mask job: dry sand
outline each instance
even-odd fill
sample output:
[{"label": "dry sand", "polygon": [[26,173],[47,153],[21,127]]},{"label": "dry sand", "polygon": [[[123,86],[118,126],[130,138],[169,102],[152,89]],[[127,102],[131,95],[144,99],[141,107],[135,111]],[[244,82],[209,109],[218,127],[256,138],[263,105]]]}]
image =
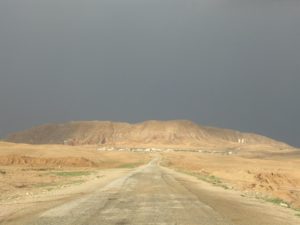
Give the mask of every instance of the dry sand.
[{"label": "dry sand", "polygon": [[[119,177],[126,175],[134,168],[147,163],[154,157],[154,153],[119,151],[102,152],[97,150],[97,146],[38,145],[16,144],[0,142],[0,220],[6,224],[12,219],[51,208],[90,192],[102,186]],[[271,148],[264,148],[261,144],[251,148],[241,148],[232,154],[228,154],[228,150],[193,152],[184,151],[180,152],[169,152],[155,153],[155,157],[160,156],[162,165],[190,175],[223,188],[240,191],[244,197],[257,198],[275,203],[284,207],[300,208],[300,154],[297,150],[278,151]],[[298,214],[295,210],[294,214]]]},{"label": "dry sand", "polygon": [[293,154],[264,154],[264,158],[259,153],[257,157],[252,153],[251,155],[241,156],[207,154],[186,152],[182,153],[176,153],[163,153],[163,165],[176,169],[183,172],[188,173],[208,182],[214,183],[225,188],[231,188],[242,191],[246,195],[265,199],[279,204],[285,202],[294,208],[300,208],[300,157]]},{"label": "dry sand", "polygon": [[132,169],[149,161],[152,156],[142,153],[120,152],[98,152],[95,147],[90,146],[76,147],[51,145],[35,146],[20,144],[15,144],[0,142],[0,221],[9,219],[20,216],[29,212],[44,209],[90,191],[100,186],[109,181],[127,173]]},{"label": "dry sand", "polygon": [[118,225],[122,224],[139,225],[155,225],[160,224],[169,225],[173,224],[184,225],[271,225],[298,225],[300,221],[290,209],[280,207],[254,199],[244,198],[237,192],[216,187],[192,177],[163,168],[158,165],[159,160],[156,158],[146,165],[138,168],[127,174],[115,180],[104,187],[96,190],[86,195],[64,203],[50,209],[29,217],[21,218],[13,223],[9,223],[6,225],[68,225],[72,224],[81,225]]}]

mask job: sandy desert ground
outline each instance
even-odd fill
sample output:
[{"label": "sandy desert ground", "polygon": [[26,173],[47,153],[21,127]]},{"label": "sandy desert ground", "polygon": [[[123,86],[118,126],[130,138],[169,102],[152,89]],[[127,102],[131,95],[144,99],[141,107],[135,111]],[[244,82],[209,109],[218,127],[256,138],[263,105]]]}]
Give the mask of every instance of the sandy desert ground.
[{"label": "sandy desert ground", "polygon": [[[223,152],[160,152],[98,151],[96,146],[31,145],[0,142],[0,224],[64,224],[57,218],[49,219],[39,217],[60,207],[69,207],[75,202],[80,201],[79,208],[87,206],[91,209],[88,213],[91,217],[79,224],[98,224],[99,220],[107,219],[102,224],[174,224],[177,220],[177,224],[258,224],[283,225],[283,220],[288,222],[284,224],[300,224],[300,190],[300,158],[298,152],[292,151],[278,153],[270,151],[255,151],[251,149],[238,154],[228,154],[227,150]],[[114,217],[113,212],[119,214],[122,210],[132,217]],[[253,219],[259,212],[258,208],[264,211],[260,218]],[[63,219],[67,221],[75,219],[66,214]],[[94,209],[99,209],[100,215],[92,213]],[[176,211],[179,216],[175,218],[170,216]],[[204,217],[207,207],[212,209]],[[105,208],[98,208],[105,202]],[[155,159],[155,163],[146,164]],[[164,212],[165,217],[157,212]],[[137,213],[144,216],[137,218]],[[154,214],[159,216],[152,218]],[[31,219],[36,222],[31,223]]]},{"label": "sandy desert ground", "polygon": [[151,156],[143,153],[119,152],[98,152],[96,147],[88,146],[84,147],[74,147],[54,145],[47,145],[37,146],[22,144],[16,144],[0,142],[0,222],[9,220],[34,211],[40,210],[44,207],[77,197],[98,187],[102,184],[123,175],[134,168],[144,164],[150,160]]},{"label": "sandy desert ground", "polygon": [[296,209],[300,209],[300,154],[296,153],[274,153],[254,154],[254,153],[242,155],[229,155],[207,154],[184,152],[178,153],[163,153],[164,160],[162,164],[166,166],[197,177],[200,179],[219,186],[222,186],[226,189],[233,189],[243,191],[245,196],[260,198],[265,200],[283,205],[287,205]]}]

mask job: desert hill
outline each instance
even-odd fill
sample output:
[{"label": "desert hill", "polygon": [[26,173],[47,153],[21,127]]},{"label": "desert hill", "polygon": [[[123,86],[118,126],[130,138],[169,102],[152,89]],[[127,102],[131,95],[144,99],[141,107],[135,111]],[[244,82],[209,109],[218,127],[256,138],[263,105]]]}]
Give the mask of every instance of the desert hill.
[{"label": "desert hill", "polygon": [[36,127],[24,131],[11,134],[7,137],[6,141],[18,143],[37,144],[58,144],[81,145],[125,146],[129,146],[174,147],[199,147],[203,146],[210,147],[260,145],[271,146],[281,148],[286,148],[290,146],[260,135],[241,132],[232,130],[201,126],[190,121],[182,120],[174,120],[172,121],[146,121],[141,123],[133,124],[119,122],[103,121],[79,121],[60,124],[49,124]]}]

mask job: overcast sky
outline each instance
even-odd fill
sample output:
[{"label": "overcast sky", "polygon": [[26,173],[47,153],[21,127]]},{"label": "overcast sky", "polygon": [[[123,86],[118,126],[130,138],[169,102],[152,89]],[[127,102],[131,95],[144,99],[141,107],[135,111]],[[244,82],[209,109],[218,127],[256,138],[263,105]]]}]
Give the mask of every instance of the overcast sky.
[{"label": "overcast sky", "polygon": [[300,5],[300,0],[111,0],[0,0],[0,134],[4,137],[8,132],[20,130],[44,123],[77,120],[111,120],[135,122],[151,119],[189,119],[201,124],[258,133],[288,142],[293,145],[300,146]]}]

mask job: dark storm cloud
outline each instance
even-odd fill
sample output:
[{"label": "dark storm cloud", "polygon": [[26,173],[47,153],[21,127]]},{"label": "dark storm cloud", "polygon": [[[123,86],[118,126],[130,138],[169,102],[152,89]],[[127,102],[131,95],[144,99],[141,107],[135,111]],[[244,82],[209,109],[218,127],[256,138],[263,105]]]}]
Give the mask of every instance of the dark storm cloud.
[{"label": "dark storm cloud", "polygon": [[299,38],[300,4],[295,0],[280,1],[266,0],[260,1],[212,0],[189,1],[169,0],[99,0],[79,1],[75,0],[2,0],[0,4],[0,102],[1,106],[0,131],[3,135],[11,131],[27,128],[41,123],[91,119],[128,121],[134,122],[150,119],[171,119],[182,118],[194,120],[199,123],[259,133],[300,146],[299,136],[300,132],[298,120],[300,88],[300,47]]}]

